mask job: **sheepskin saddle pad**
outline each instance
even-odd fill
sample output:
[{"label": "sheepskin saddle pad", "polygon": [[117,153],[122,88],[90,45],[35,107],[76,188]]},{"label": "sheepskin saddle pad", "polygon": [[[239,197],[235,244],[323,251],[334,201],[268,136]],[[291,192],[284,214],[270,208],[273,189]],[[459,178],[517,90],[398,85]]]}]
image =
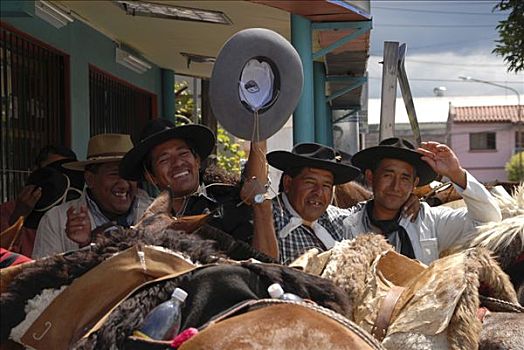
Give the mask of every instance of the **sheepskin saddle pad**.
[{"label": "sheepskin saddle pad", "polygon": [[309,252],[295,263],[301,265],[307,273],[310,268],[321,276],[331,280],[346,291],[353,306],[351,318],[355,323],[381,340],[383,345],[389,349],[478,349],[482,325],[476,314],[480,306],[479,293],[479,286],[491,296],[512,303],[517,303],[515,291],[508,277],[485,248],[473,248],[434,261],[429,267],[396,253],[380,235],[362,235],[353,240],[339,242],[329,252],[320,254]]}]

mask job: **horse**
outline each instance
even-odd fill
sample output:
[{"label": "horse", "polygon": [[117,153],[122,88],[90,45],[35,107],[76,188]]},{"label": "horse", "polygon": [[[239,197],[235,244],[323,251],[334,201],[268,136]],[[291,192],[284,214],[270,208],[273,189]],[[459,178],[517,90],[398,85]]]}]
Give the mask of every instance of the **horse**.
[{"label": "horse", "polygon": [[[7,344],[10,337],[32,348],[66,348],[81,349],[138,347],[137,342],[129,344],[133,332],[151,309],[168,298],[175,287],[182,287],[190,293],[184,311],[183,328],[200,327],[203,333],[193,340],[199,344],[203,341],[211,348],[217,348],[216,337],[205,338],[216,329],[215,324],[202,328],[211,316],[227,312],[241,302],[268,298],[267,286],[275,282],[281,284],[284,290],[314,302],[315,306],[274,305],[272,301],[265,302],[268,308],[247,309],[241,315],[233,314],[220,327],[232,326],[246,331],[238,333],[246,344],[245,334],[250,334],[249,342],[254,346],[266,345],[273,338],[271,348],[291,344],[305,348],[318,347],[318,343],[311,343],[312,339],[330,341],[345,349],[351,344],[358,345],[357,349],[384,349],[376,340],[345,317],[352,307],[346,294],[329,280],[307,274],[289,267],[250,261],[238,262],[229,259],[226,251],[220,249],[222,242],[201,238],[209,235],[203,222],[196,230],[192,219],[187,227],[194,228],[192,235],[180,230],[179,220],[169,216],[167,196],[161,195],[151,206],[137,225],[131,228],[103,227],[94,231],[94,243],[87,248],[38,260],[27,264],[11,278],[0,297],[0,306],[4,315],[0,323],[0,343]],[[258,336],[244,326],[270,318],[283,320],[284,316],[295,320],[296,328],[290,328],[283,323],[274,322],[275,327],[266,321]],[[224,349],[229,348],[237,340],[232,337],[223,340]],[[308,339],[300,329],[316,329]],[[272,337],[278,329],[279,338]],[[146,349],[155,344],[146,343]]]},{"label": "horse", "polygon": [[368,190],[364,187],[355,181],[351,181],[344,184],[336,185],[334,191],[333,204],[341,208],[345,209],[354,206],[360,202],[368,200],[372,198],[372,192]]}]

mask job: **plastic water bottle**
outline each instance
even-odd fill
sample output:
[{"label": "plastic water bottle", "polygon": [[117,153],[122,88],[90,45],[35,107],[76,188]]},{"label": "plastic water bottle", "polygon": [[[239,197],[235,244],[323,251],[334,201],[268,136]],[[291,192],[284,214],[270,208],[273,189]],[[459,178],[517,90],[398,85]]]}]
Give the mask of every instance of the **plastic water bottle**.
[{"label": "plastic water bottle", "polygon": [[290,293],[285,293],[283,289],[279,283],[274,283],[268,287],[268,292],[271,297],[271,298],[284,300],[297,301],[302,301],[304,300],[300,297],[294,294]]},{"label": "plastic water bottle", "polygon": [[146,317],[139,330],[134,332],[134,335],[158,340],[171,340],[179,333],[181,322],[181,307],[187,296],[187,292],[177,287],[173,292],[170,300],[162,303],[154,308]]}]

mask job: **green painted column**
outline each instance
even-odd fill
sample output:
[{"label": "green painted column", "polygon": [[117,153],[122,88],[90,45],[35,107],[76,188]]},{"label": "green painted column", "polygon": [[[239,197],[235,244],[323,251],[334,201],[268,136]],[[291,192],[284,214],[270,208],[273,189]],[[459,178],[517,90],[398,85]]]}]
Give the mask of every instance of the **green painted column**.
[{"label": "green painted column", "polygon": [[326,125],[327,141],[326,145],[332,147],[334,146],[333,133],[333,126],[332,111],[330,106],[327,102],[325,106],[326,112],[326,121],[325,119]]},{"label": "green painted column", "polygon": [[314,76],[314,103],[315,137],[315,142],[326,145],[329,145],[328,132],[327,128],[332,126],[328,124],[327,117],[325,83],[326,83],[325,74],[325,67],[323,62],[313,62]]},{"label": "green painted column", "polygon": [[175,85],[175,73],[172,69],[167,69],[161,68],[162,94],[162,110],[159,117],[173,121],[175,121],[175,91],[174,93]]},{"label": "green painted column", "polygon": [[293,144],[304,142],[313,142],[315,139],[314,100],[313,62],[312,57],[312,45],[311,22],[307,19],[301,16],[291,14],[291,42],[297,51],[302,61],[304,77],[304,83],[301,97],[293,114]]}]

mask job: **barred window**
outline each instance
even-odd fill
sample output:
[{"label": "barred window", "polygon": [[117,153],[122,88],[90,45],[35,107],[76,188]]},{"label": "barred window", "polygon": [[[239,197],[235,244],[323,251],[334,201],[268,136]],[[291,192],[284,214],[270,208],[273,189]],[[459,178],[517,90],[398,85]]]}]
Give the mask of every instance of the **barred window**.
[{"label": "barred window", "polygon": [[68,107],[69,91],[66,83],[69,73],[69,58],[64,54],[2,22],[0,33],[1,114],[0,125],[0,194],[2,202],[16,198],[32,168],[34,159],[42,147],[49,144],[69,145],[70,124]]},{"label": "barred window", "polygon": [[117,78],[91,65],[89,69],[90,113],[90,136],[105,133],[117,133],[128,134],[132,136],[138,135],[143,127],[152,117],[156,115],[156,95],[143,90]]}]

